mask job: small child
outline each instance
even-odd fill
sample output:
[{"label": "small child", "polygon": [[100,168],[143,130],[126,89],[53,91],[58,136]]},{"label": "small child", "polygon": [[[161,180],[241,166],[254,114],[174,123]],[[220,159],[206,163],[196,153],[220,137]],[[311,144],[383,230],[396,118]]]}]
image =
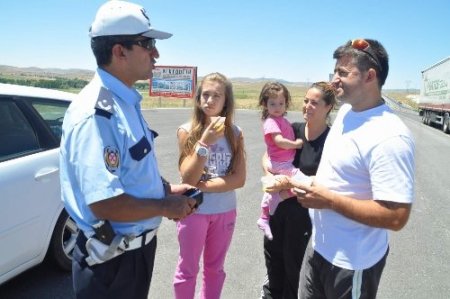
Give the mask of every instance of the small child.
[{"label": "small child", "polygon": [[[267,148],[268,163],[267,168],[272,174],[282,174],[290,177],[295,176],[304,176],[299,169],[294,167],[292,164],[295,154],[295,150],[302,147],[303,143],[302,139],[296,139],[290,122],[284,117],[291,101],[289,90],[283,84],[276,82],[267,82],[262,89],[259,98],[259,104],[262,108],[262,114],[264,138]],[[281,199],[278,192],[272,193],[265,193],[262,200],[261,205],[262,210],[261,215],[257,222],[258,227],[262,230],[268,239],[272,240],[273,238],[269,224],[270,215],[273,215]]]}]

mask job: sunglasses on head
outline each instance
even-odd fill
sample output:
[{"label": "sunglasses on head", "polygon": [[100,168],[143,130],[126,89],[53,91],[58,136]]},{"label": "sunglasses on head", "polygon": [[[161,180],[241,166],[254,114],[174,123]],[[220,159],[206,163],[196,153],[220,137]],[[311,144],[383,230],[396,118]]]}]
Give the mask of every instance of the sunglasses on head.
[{"label": "sunglasses on head", "polygon": [[156,40],[151,38],[147,38],[149,39],[137,40],[135,40],[123,42],[123,44],[130,45],[137,45],[150,51],[154,49],[156,44]]},{"label": "sunglasses on head", "polygon": [[363,52],[372,58],[375,62],[378,67],[380,67],[379,68],[381,72],[382,68],[381,64],[379,60],[373,51],[369,43],[364,39],[355,39],[351,41],[351,46],[352,48]]}]

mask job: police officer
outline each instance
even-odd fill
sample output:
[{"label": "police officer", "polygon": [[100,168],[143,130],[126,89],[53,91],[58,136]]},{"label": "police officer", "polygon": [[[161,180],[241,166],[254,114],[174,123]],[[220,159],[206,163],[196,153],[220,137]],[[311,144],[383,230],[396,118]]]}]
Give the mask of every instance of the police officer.
[{"label": "police officer", "polygon": [[181,219],[194,211],[195,200],[181,194],[192,186],[186,185],[170,185],[161,178],[155,157],[154,143],[157,133],[151,130],[141,114],[140,104],[141,96],[132,86],[137,80],[149,79],[159,54],[155,45],[156,39],[168,39],[172,34],[153,29],[150,24],[149,18],[142,6],[122,1],[109,1],[100,7],[90,29],[91,45],[98,67],[94,77],[71,104],[64,119],[60,161],[61,171],[62,199],[69,214],[81,229],[73,254],[73,284],[77,298],[147,298],[152,276],[156,246],[156,232],[162,218]]}]

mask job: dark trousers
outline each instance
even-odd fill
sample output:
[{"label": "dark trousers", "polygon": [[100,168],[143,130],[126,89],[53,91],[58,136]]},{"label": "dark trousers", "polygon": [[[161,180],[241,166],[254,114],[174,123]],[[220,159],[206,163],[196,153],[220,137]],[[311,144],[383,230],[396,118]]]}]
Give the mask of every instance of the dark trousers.
[{"label": "dark trousers", "polygon": [[268,281],[263,287],[263,298],[270,299],[268,298],[280,299],[297,298],[299,282],[299,275],[303,258],[311,233],[311,222],[309,217],[308,210],[300,205],[295,198],[290,198],[280,203],[275,212],[270,218],[270,225],[273,236],[273,240],[264,239],[264,253],[268,277]]},{"label": "dark trousers", "polygon": [[305,299],[376,299],[377,292],[382,273],[385,266],[387,257],[389,252],[389,247],[382,259],[370,268],[358,270],[352,270],[341,268],[332,264],[324,258],[312,248],[311,244],[309,244],[303,263],[300,284],[300,298]]},{"label": "dark trousers", "polygon": [[74,291],[77,299],[89,299],[87,298],[98,299],[106,298],[110,299],[119,298],[147,299],[153,270],[157,241],[155,236],[152,241],[146,245],[134,250],[126,252],[104,263],[90,266],[84,261],[87,255],[85,248],[86,238],[80,231],[73,254],[72,270]]}]

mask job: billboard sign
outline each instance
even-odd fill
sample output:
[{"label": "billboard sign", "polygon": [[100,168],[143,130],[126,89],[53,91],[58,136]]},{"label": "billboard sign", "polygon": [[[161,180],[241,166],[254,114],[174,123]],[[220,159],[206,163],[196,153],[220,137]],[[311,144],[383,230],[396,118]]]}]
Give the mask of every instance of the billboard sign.
[{"label": "billboard sign", "polygon": [[158,96],[182,98],[192,98],[195,92],[197,80],[197,67],[183,66],[156,66],[153,72],[153,77],[150,81],[150,96]]}]

